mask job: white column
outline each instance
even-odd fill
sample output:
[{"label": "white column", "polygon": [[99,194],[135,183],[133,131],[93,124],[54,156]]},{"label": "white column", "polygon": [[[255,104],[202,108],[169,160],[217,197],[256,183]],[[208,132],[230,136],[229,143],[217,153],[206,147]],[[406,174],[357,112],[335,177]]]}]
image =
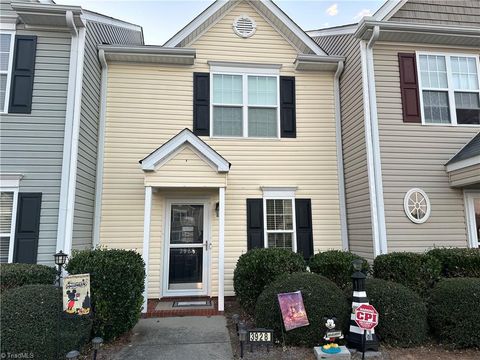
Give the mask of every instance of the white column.
[{"label": "white column", "polygon": [[218,311],[224,311],[224,237],[225,215],[225,188],[221,187],[219,190],[219,224],[218,235],[219,239],[218,266]]},{"label": "white column", "polygon": [[145,265],[145,270],[146,274],[144,287],[145,287],[143,295],[144,299],[142,313],[147,313],[148,288],[148,275],[149,253],[150,231],[151,216],[152,194],[152,186],[146,186],[145,189],[144,219],[144,225],[143,248],[142,255]]}]

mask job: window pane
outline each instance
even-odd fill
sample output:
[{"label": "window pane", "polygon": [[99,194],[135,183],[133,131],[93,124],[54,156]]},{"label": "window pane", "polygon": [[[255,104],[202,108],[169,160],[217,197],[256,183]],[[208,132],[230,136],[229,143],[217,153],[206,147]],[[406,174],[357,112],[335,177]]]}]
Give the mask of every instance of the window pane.
[{"label": "window pane", "polygon": [[277,77],[255,76],[248,76],[248,99],[249,105],[256,105],[277,106]]},{"label": "window pane", "polygon": [[213,134],[217,136],[242,136],[243,134],[242,108],[238,107],[225,107],[213,106]]},{"label": "window pane", "polygon": [[450,118],[448,100],[448,92],[432,91],[423,91],[424,114],[426,123],[450,123]]},{"label": "window pane", "polygon": [[292,248],[292,233],[268,233],[268,247],[271,248],[281,248],[291,250]]},{"label": "window pane", "polygon": [[478,77],[478,72],[476,66],[476,59],[468,57],[455,57],[451,56],[452,73],[453,81],[455,89],[468,90],[479,90]]},{"label": "window pane", "polygon": [[237,104],[241,105],[243,103],[242,86],[242,75],[233,75],[213,74],[213,100],[214,104]]},{"label": "window pane", "polygon": [[0,34],[0,70],[3,71],[7,71],[8,69],[8,64],[11,40],[11,35],[7,34]]},{"label": "window pane", "polygon": [[455,103],[456,107],[457,123],[462,124],[480,124],[480,97],[478,93],[455,92]]},{"label": "window pane", "polygon": [[0,195],[0,233],[5,234],[10,234],[11,228],[12,215],[13,199],[13,192],[1,192]]},{"label": "window pane", "polygon": [[292,200],[288,199],[266,199],[267,215],[267,230],[293,230],[293,221],[292,204]]},{"label": "window pane", "polygon": [[277,109],[265,108],[249,108],[248,113],[248,137],[277,137]]},{"label": "window pane", "polygon": [[0,111],[3,111],[4,109],[5,96],[6,92],[7,74],[0,74]]},{"label": "window pane", "polygon": [[446,61],[444,56],[429,55],[419,55],[420,63],[420,71],[422,83],[422,88],[447,88],[448,84],[447,79],[446,65]]}]

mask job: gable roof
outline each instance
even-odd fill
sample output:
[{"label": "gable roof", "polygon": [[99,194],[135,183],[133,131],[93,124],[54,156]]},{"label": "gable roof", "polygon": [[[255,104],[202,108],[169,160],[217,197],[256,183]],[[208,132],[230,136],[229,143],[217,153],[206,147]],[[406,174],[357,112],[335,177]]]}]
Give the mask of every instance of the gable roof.
[{"label": "gable roof", "polygon": [[143,171],[153,171],[157,165],[185,144],[189,144],[208,161],[215,167],[218,172],[228,172],[230,168],[231,164],[206,143],[192,132],[190,129],[186,128],[180,132],[139,162],[140,162]]},{"label": "gable roof", "polygon": [[271,0],[217,0],[163,45],[164,47],[183,47],[189,45],[200,36],[209,28],[219,21],[229,10],[240,2],[245,1],[256,10],[282,35],[290,42],[296,46],[302,53],[306,54],[327,55],[316,42],[312,39],[289,17]]},{"label": "gable roof", "polygon": [[458,164],[463,161],[480,157],[480,132],[475,136],[461,149],[444,165],[447,166],[447,171],[454,170],[459,167],[452,164]]}]

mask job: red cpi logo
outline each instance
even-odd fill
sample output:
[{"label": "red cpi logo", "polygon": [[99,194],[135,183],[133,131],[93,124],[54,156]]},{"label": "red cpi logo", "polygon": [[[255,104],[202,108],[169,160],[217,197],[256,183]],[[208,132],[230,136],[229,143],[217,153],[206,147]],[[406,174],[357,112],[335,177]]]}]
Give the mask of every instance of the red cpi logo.
[{"label": "red cpi logo", "polygon": [[370,330],[378,325],[378,313],[374,307],[371,305],[364,304],[355,309],[355,321],[360,328],[364,330]]}]

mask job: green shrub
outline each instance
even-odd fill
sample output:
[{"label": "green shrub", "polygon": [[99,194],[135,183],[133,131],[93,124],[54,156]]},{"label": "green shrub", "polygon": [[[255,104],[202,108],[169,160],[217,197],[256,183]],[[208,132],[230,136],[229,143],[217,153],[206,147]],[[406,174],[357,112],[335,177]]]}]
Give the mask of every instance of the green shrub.
[{"label": "green shrub", "polygon": [[427,255],[437,258],[441,264],[441,275],[444,277],[480,277],[480,248],[438,248],[428,251]]},{"label": "green shrub", "polygon": [[373,273],[374,277],[390,281],[397,282],[406,286],[422,295],[426,295],[427,291],[431,288],[440,277],[441,266],[440,261],[433,257],[421,254],[406,252],[393,252],[393,253],[377,256],[374,261],[373,268]]},{"label": "green shrub", "polygon": [[472,347],[480,347],[480,312],[479,308],[480,300],[480,278],[453,278],[451,279],[442,279],[434,288],[431,292],[428,309],[429,315],[429,321],[432,331],[438,340],[447,346],[459,348]]},{"label": "green shrub", "polygon": [[428,337],[427,309],[421,297],[415,292],[400,284],[380,279],[367,279],[366,286],[367,296],[371,305],[373,305],[379,313],[379,323],[375,330],[382,343],[384,343],[395,346],[408,347],[420,345],[426,341]]},{"label": "green shrub", "polygon": [[283,341],[282,330],[283,324],[281,319],[281,315],[277,297],[277,294],[290,292],[301,291],[305,308],[309,322],[308,326],[295,329],[287,332],[283,331],[286,344],[312,346],[319,344],[321,342],[326,330],[324,317],[337,316],[337,328],[346,331],[348,327],[351,308],[343,292],[331,281],[324,277],[317,274],[309,273],[284,274],[274,282],[265,288],[257,300],[255,312],[255,319],[257,327],[261,327],[273,329],[276,339]]},{"label": "green shrub", "polygon": [[66,267],[67,271],[72,274],[90,273],[92,308],[94,315],[94,334],[102,337],[106,340],[111,340],[123,334],[133,328],[140,318],[143,299],[145,272],[145,266],[141,255],[134,251],[110,249],[97,249],[74,252]]},{"label": "green shrub", "polygon": [[252,314],[258,297],[263,290],[265,286],[273,281],[280,275],[287,273],[302,272],[306,271],[306,265],[302,256],[289,250],[270,248],[268,249],[253,249],[240,256],[234,271],[234,288],[237,300],[246,312]]},{"label": "green shrub", "polygon": [[328,250],[330,251],[321,252],[316,254],[310,259],[309,264],[310,270],[315,273],[322,275],[336,283],[340,288],[344,288],[352,283],[351,275],[354,273],[352,262],[357,259],[363,260],[362,271],[366,274],[368,274],[370,267],[367,261],[363,258],[350,252],[335,250]]},{"label": "green shrub", "polygon": [[43,265],[14,263],[7,264],[0,264],[0,287],[1,291],[22,286],[24,285],[39,284],[53,285],[55,281],[57,272],[56,272],[55,268]]},{"label": "green shrub", "polygon": [[[66,318],[58,315],[62,310],[61,290],[51,285],[26,285],[6,291],[1,297],[1,322],[2,326],[1,337],[1,353],[21,354],[26,353],[32,358],[40,360],[65,359],[65,354],[72,350],[80,350],[89,340],[91,328],[91,319],[87,316]],[[57,358],[57,345],[60,351]]]}]

